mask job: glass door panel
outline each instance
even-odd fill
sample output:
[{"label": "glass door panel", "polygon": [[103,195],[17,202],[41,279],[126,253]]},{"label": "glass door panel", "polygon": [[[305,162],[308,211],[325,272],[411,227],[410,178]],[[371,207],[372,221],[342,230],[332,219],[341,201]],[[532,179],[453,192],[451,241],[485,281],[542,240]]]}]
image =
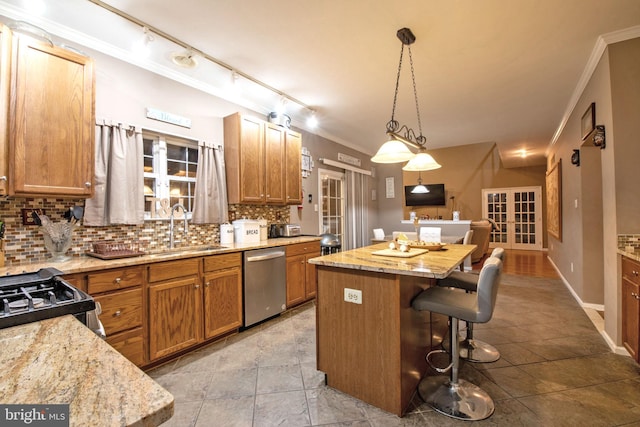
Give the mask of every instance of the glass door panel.
[{"label": "glass door panel", "polygon": [[483,216],[492,220],[496,223],[497,229],[493,230],[490,237],[491,247],[502,247],[512,249],[525,249],[538,250],[542,249],[542,218],[541,187],[521,187],[517,188],[482,189],[483,207]]}]

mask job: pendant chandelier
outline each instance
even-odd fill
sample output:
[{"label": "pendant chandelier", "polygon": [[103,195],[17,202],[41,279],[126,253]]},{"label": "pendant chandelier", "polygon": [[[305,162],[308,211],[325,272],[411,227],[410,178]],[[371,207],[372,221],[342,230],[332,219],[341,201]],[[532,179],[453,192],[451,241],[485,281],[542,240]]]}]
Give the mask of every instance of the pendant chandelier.
[{"label": "pendant chandelier", "polygon": [[[415,42],[415,37],[409,28],[403,28],[397,31],[397,36],[402,43],[398,70],[395,89],[391,119],[386,126],[386,132],[390,139],[381,146],[376,154],[371,160],[376,163],[398,163],[408,161],[402,170],[413,171],[424,171],[437,169],[441,167],[425,150],[426,139],[422,132],[414,70],[410,45]],[[409,55],[418,126],[418,135],[411,129],[395,120],[395,114],[400,76],[405,44]],[[417,149],[419,153],[415,154],[409,150],[409,146]]]}]

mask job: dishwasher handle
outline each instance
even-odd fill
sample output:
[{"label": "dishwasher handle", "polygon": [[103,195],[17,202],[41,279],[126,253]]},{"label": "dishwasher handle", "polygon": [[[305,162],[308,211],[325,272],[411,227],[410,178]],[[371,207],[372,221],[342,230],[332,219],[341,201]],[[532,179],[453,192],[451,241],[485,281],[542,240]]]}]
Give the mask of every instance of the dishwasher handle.
[{"label": "dishwasher handle", "polygon": [[276,251],[268,253],[262,255],[248,256],[246,259],[247,262],[254,262],[259,261],[268,260],[285,256],[285,252],[283,251]]}]

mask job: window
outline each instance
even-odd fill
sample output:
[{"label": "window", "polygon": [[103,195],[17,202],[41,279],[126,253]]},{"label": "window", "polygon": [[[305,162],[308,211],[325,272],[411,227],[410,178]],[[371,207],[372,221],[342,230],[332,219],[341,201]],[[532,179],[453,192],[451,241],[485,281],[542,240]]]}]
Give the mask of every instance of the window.
[{"label": "window", "polygon": [[183,205],[189,218],[193,207],[198,157],[198,149],[196,141],[178,138],[160,134],[143,132],[144,177],[145,209],[145,219],[169,218],[171,207],[177,204]]}]

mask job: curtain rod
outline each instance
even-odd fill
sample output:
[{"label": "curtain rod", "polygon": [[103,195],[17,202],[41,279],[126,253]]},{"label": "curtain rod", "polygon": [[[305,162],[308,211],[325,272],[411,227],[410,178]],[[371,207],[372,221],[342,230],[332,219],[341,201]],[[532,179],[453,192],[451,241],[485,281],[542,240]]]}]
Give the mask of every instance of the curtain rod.
[{"label": "curtain rod", "polygon": [[150,25],[141,20],[130,15],[100,0],[88,0],[96,5],[115,14],[128,21],[146,28],[150,31],[180,46],[185,49],[189,50],[218,65],[244,78],[301,106],[313,112],[314,111],[309,105],[243,72],[220,60],[207,54],[201,50],[194,47],[157,28]]},{"label": "curtain rod", "polygon": [[359,173],[365,175],[371,176],[372,172],[370,171],[358,168],[345,163],[324,158],[322,158],[318,159],[324,163],[324,164],[348,170]]}]

